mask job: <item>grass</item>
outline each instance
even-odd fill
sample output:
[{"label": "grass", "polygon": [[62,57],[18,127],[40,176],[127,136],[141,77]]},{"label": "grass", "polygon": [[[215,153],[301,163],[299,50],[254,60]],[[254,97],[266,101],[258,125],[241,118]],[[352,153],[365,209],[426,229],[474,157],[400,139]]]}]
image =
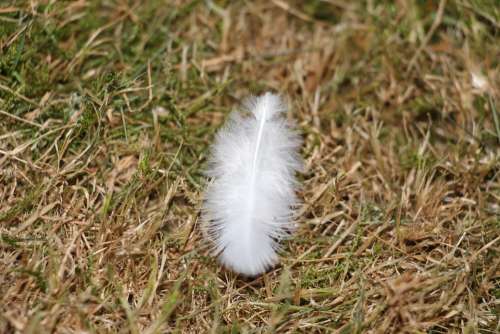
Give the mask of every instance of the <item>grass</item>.
[{"label": "grass", "polygon": [[[95,1],[72,1],[4,1],[0,6],[0,332],[260,333],[330,332],[339,333],[495,333],[500,330],[500,161],[499,100],[500,74],[500,10],[495,0],[363,2],[319,1]],[[269,90],[284,94],[290,106],[289,117],[296,121],[304,139],[302,154],[307,165],[301,179],[298,233],[284,244],[281,264],[266,274],[249,280],[223,269],[209,253],[198,228],[200,205],[206,181],[202,174],[212,137],[232,108],[246,96]]]}]

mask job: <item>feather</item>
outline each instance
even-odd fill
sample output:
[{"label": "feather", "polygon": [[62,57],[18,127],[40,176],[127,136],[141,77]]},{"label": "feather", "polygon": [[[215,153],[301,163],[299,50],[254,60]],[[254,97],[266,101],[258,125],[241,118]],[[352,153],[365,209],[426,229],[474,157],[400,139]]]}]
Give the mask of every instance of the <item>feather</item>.
[{"label": "feather", "polygon": [[278,262],[279,241],[289,236],[294,229],[293,210],[297,203],[295,174],[303,166],[298,150],[301,144],[300,138],[291,128],[283,116],[287,109],[279,96],[269,93],[261,96],[251,98],[246,102],[242,111],[233,112],[225,126],[217,133],[211,153],[207,175],[211,180],[205,194],[202,214],[204,236],[212,243],[214,253],[219,255],[219,259],[222,264],[238,273],[248,276],[254,276],[264,272]]}]

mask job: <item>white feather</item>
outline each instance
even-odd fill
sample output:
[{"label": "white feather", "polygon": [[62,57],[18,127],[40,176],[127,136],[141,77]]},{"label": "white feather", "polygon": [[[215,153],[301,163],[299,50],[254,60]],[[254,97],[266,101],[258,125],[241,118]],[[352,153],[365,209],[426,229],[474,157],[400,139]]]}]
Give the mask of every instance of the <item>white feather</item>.
[{"label": "white feather", "polygon": [[217,134],[212,150],[207,174],[212,180],[206,191],[203,212],[203,224],[205,235],[214,246],[214,251],[224,265],[243,275],[254,276],[264,272],[278,262],[279,240],[289,236],[295,225],[292,219],[292,211],[297,202],[295,191],[297,185],[295,175],[302,165],[298,151],[301,142],[299,137],[289,126],[283,116],[286,111],[286,106],[277,95],[267,93],[259,97],[248,99],[243,112],[233,112],[227,123]]}]

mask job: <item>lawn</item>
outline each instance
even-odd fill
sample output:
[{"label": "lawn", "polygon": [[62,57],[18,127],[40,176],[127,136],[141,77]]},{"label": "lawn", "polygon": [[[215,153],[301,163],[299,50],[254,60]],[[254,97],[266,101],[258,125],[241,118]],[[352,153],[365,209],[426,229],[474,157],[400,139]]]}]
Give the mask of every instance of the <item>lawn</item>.
[{"label": "lawn", "polygon": [[[499,0],[345,1],[338,0],[284,1],[79,0],[75,1],[1,1],[0,6],[0,333],[498,333],[500,329],[500,10]],[[213,257],[200,229],[204,190],[208,182],[204,172],[215,133],[247,96],[270,91],[280,94],[289,106],[288,116],[303,139],[304,171],[298,175],[300,204],[296,212],[298,228],[292,238],[282,242],[281,264],[257,278],[242,277],[224,268]]]}]

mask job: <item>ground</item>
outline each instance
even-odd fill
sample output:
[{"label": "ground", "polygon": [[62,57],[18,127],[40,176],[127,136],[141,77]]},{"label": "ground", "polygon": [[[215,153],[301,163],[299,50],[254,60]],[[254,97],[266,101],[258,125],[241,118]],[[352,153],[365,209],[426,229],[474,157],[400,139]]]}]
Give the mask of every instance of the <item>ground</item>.
[{"label": "ground", "polygon": [[[123,0],[91,1],[4,1],[0,5],[0,332],[157,333],[498,333],[500,326],[500,114],[500,7],[497,0],[357,1],[153,1]],[[303,139],[304,172],[300,174],[298,231],[282,245],[280,265],[256,278],[243,278],[218,265],[200,231],[200,210],[207,181],[203,174],[211,141],[228,115],[247,96],[268,91],[280,93],[289,105],[288,119],[293,120]]]}]

